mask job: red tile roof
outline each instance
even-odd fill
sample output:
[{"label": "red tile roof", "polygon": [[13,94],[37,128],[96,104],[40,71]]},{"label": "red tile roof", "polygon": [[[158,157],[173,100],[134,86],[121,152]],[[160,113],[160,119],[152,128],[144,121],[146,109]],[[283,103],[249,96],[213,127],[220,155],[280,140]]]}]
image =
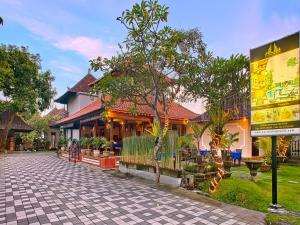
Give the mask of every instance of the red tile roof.
[{"label": "red tile roof", "polygon": [[46,115],[49,116],[55,116],[62,117],[66,115],[67,113],[67,111],[63,108],[57,109],[59,108],[54,107],[56,108],[54,108]]},{"label": "red tile roof", "polygon": [[54,117],[54,119],[50,121],[49,120],[49,124],[50,126],[55,124],[55,122],[67,116],[68,114],[68,112],[63,108],[57,109],[59,108],[54,107],[56,108],[54,108],[45,116],[49,116]]},{"label": "red tile roof", "polygon": [[92,75],[89,73],[84,77],[71,88],[61,96],[54,101],[62,104],[66,104],[68,100],[69,97],[76,94],[76,93],[81,92],[88,93],[90,88],[89,84],[97,80],[96,79],[93,75]]},{"label": "red tile roof", "polygon": [[60,120],[56,121],[56,124],[60,124],[68,122],[81,117],[92,112],[96,111],[101,109],[101,101],[102,100],[98,99],[97,100],[93,102],[87,106],[75,113],[71,115]]},{"label": "red tile roof", "polygon": [[93,76],[94,75],[88,74],[84,77],[76,84],[71,88],[67,91],[74,92],[85,92],[85,93],[89,92],[89,91],[90,86],[88,85],[97,79]]},{"label": "red tile roof", "polygon": [[[169,111],[169,118],[172,119],[177,120],[192,119],[198,116],[199,115],[191,111],[177,103],[172,103],[172,104]],[[101,109],[102,105],[100,99],[98,99],[92,103],[79,111],[71,115],[56,122],[56,124],[60,124],[75,120],[83,116]],[[127,101],[124,101],[124,102],[116,104],[109,109],[111,110],[109,111],[122,113],[129,114],[129,108],[133,104]],[[138,115],[143,116],[155,117],[154,116],[153,111],[147,106],[137,106],[137,111]],[[160,105],[159,107],[159,111],[162,112],[161,107]]]}]

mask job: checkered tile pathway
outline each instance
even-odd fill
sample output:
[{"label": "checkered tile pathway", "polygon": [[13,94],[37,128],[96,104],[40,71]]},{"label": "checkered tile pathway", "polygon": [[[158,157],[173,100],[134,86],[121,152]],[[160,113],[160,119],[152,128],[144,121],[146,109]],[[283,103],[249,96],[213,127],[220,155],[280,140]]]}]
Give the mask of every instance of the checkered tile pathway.
[{"label": "checkered tile pathway", "polygon": [[18,225],[35,224],[50,224],[54,225],[65,224],[132,224],[151,224],[155,225],[164,224],[174,225],[179,224],[189,225],[196,224],[222,224],[226,225],[233,224],[258,224],[263,223],[263,215],[257,212],[230,206],[219,208],[208,205],[184,198],[131,181],[110,176],[99,169],[91,168],[61,160],[50,154],[32,153],[0,156],[0,224],[14,224]]}]

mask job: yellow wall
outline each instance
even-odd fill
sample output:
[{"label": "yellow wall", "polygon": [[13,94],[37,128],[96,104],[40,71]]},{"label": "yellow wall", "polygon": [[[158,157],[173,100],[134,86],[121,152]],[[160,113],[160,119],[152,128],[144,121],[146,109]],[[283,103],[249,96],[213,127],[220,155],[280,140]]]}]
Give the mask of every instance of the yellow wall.
[{"label": "yellow wall", "polygon": [[[250,133],[250,124],[248,119],[240,119],[242,120],[238,120],[232,121],[225,126],[225,128],[229,130],[230,134],[231,133],[239,132],[239,141],[233,145],[232,150],[238,149],[242,149],[242,157],[251,157],[252,155],[252,143]],[[209,144],[211,140],[211,138],[209,134],[209,129],[207,129],[204,134],[202,138],[201,147],[203,149],[210,149]]]}]

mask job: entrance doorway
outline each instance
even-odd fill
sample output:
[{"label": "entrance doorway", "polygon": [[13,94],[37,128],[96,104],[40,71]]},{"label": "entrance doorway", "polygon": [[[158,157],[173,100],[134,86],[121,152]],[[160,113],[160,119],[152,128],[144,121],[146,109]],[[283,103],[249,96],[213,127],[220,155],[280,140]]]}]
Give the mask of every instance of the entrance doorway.
[{"label": "entrance doorway", "polygon": [[258,138],[256,137],[252,137],[252,156],[259,156],[259,149]]}]

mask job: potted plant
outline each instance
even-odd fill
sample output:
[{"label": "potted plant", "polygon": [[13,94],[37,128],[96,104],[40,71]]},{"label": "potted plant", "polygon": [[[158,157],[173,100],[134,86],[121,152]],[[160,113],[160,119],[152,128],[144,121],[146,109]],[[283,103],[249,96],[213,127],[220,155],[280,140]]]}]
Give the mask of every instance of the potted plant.
[{"label": "potted plant", "polygon": [[81,147],[81,152],[82,154],[86,154],[87,147],[88,143],[88,138],[87,137],[83,137],[79,139],[80,149]]},{"label": "potted plant", "polygon": [[268,164],[267,159],[264,159],[264,161],[260,168],[260,172],[267,172],[271,170],[271,166],[272,165]]},{"label": "potted plant", "polygon": [[225,129],[224,132],[221,137],[221,146],[222,150],[221,150],[224,167],[225,171],[230,172],[230,169],[232,165],[232,161],[230,155],[230,149],[231,147],[234,143],[239,141],[238,134],[239,136],[239,132],[233,133],[234,134],[227,132],[229,131]]},{"label": "potted plant", "polygon": [[91,151],[91,147],[93,143],[92,140],[93,142],[93,138],[91,137],[89,138],[87,138],[86,141],[86,145],[87,149],[85,151],[86,154],[89,155],[90,155]]},{"label": "potted plant", "polygon": [[111,143],[104,137],[102,137],[102,143],[101,147],[104,148],[103,155],[104,157],[108,157],[110,154],[110,150],[109,152],[111,145]]},{"label": "potted plant", "polygon": [[60,147],[61,151],[65,151],[66,149],[67,143],[68,145],[68,140],[65,136],[61,135],[58,142],[58,146]]},{"label": "potted plant", "polygon": [[93,137],[92,140],[93,145],[94,147],[93,154],[96,158],[97,157],[100,155],[100,147],[102,146],[102,142],[101,138],[97,137]]}]

